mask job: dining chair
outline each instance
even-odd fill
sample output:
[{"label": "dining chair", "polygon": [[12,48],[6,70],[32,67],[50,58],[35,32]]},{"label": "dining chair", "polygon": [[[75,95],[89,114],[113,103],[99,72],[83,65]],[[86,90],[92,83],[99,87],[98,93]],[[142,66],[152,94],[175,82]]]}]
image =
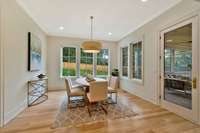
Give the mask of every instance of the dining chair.
[{"label": "dining chair", "polygon": [[69,77],[70,81],[72,85],[72,88],[83,88],[83,85],[80,84],[76,82],[76,78],[73,82],[72,84],[72,78]]},{"label": "dining chair", "polygon": [[107,100],[107,95],[108,91],[107,93],[108,82],[106,81],[95,81],[90,83],[89,93],[87,93],[88,102],[88,106],[87,106],[90,117],[91,115],[91,106],[94,102],[96,104],[96,108],[101,109],[107,114],[107,110],[104,107],[102,103],[103,102]]},{"label": "dining chair", "polygon": [[115,102],[113,102],[111,103],[117,104],[118,90],[117,91],[118,87],[118,77],[115,77],[113,76],[108,79],[110,79],[109,83],[110,83],[108,87],[108,94],[110,94],[111,95],[111,99],[112,99],[112,94],[115,94]]},{"label": "dining chair", "polygon": [[[69,109],[69,105],[72,101],[71,98],[76,97],[82,97],[85,102],[86,95],[84,90],[82,89],[84,88],[78,87],[72,87],[72,83],[70,78],[68,76],[66,79],[65,77],[65,82],[68,98],[68,107]],[[85,107],[85,103],[84,101],[84,105]],[[74,99],[73,101],[75,101]]]}]

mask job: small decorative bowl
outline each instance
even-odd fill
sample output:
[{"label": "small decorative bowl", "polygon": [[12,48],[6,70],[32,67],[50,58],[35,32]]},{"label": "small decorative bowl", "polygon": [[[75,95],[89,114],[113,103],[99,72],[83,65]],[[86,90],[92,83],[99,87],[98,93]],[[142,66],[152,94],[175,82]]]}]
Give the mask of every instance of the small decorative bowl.
[{"label": "small decorative bowl", "polygon": [[45,77],[45,75],[43,74],[39,74],[41,75],[36,76],[41,79]]}]

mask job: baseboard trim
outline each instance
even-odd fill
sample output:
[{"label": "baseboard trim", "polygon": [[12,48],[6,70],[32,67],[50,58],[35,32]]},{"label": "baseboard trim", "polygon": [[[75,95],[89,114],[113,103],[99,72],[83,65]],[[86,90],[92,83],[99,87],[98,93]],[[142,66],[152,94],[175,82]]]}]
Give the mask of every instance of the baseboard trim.
[{"label": "baseboard trim", "polygon": [[153,104],[157,105],[155,101],[146,97],[140,95],[133,92],[128,89],[122,89],[121,87],[121,90],[125,91],[140,98],[144,100]]},{"label": "baseboard trim", "polygon": [[48,87],[48,90],[51,91],[58,91],[67,90],[63,87]]},{"label": "baseboard trim", "polygon": [[57,92],[62,91],[66,91],[66,89],[52,89],[48,91],[51,92]]},{"label": "baseboard trim", "polygon": [[27,100],[24,100],[21,104],[17,104],[19,105],[17,106],[12,110],[8,112],[5,112],[4,119],[4,125],[8,124],[10,121],[11,121],[18,115],[27,108]]}]

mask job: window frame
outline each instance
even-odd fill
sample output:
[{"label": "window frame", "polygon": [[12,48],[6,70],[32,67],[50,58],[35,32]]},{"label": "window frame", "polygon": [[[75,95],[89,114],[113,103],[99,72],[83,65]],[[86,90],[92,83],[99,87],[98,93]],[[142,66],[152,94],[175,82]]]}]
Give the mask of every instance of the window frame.
[{"label": "window frame", "polygon": [[[60,47],[60,69],[59,74],[61,79],[65,78],[67,76],[63,76],[63,48],[75,48],[76,50],[76,75],[74,76],[68,76],[73,78],[80,77],[81,77],[80,72],[81,56],[81,48],[80,46],[66,45],[68,46],[64,46]],[[96,73],[97,59],[97,54],[93,54],[93,65],[92,63],[93,67],[92,72],[94,77],[97,77]],[[101,75],[99,76],[103,76],[107,77],[110,76],[111,68],[110,52],[110,48],[105,48],[107,47],[101,49],[108,49],[108,75]]]},{"label": "window frame", "polygon": [[110,72],[111,71],[110,68],[111,64],[110,66],[111,63],[110,60],[111,62],[110,57],[111,57],[110,54],[110,49],[108,48],[101,48],[103,49],[107,49],[108,51],[108,74],[106,75],[97,75],[97,70],[96,72],[97,69],[97,54],[93,54],[95,55],[94,58],[96,58],[96,60],[93,61],[95,61],[95,65],[94,70],[95,68],[94,72],[95,70],[95,77],[99,77],[98,76],[101,78],[109,77],[111,75]]},{"label": "window frame", "polygon": [[[79,75],[78,73],[77,77],[81,77],[85,75],[81,75],[81,71],[80,67],[81,63],[81,49],[83,48],[79,47],[78,50],[79,48],[79,54],[77,56],[79,59],[78,65],[77,63],[78,69],[77,70],[79,71]],[[96,54],[92,54],[92,75],[94,76],[95,75],[94,71],[95,73],[94,69],[95,65],[94,66],[95,57],[94,59],[95,55]],[[86,54],[87,54],[87,53],[86,52]]]},{"label": "window frame", "polygon": [[[78,60],[77,56],[78,50],[79,48],[75,46],[70,45],[68,46],[64,46],[60,48],[60,78],[62,78],[67,77],[65,76],[63,76],[63,48],[75,48],[76,50],[76,68],[78,71],[78,69],[77,65],[78,67],[77,63],[78,65]],[[77,77],[77,76],[79,73],[77,70],[75,76],[67,76],[68,77],[73,77],[71,78]]]},{"label": "window frame", "polygon": [[[124,47],[120,47],[120,76],[123,78],[128,79],[130,74],[129,73],[129,53],[130,55],[129,50],[129,46],[122,46]],[[128,57],[127,58],[127,64],[128,62],[127,67],[127,76],[124,76],[123,73],[123,48],[127,48],[128,49],[127,52]]]},{"label": "window frame", "polygon": [[[129,44],[130,48],[129,53],[130,51],[130,60],[129,58],[130,66],[129,65],[130,68],[130,72],[129,70],[130,74],[130,78],[133,82],[141,84],[145,83],[144,82],[144,41],[142,40],[137,41],[132,42]],[[134,61],[133,57],[132,53],[133,55],[133,45],[138,45],[136,44],[141,43],[141,79],[134,78],[133,75],[133,61]]]}]

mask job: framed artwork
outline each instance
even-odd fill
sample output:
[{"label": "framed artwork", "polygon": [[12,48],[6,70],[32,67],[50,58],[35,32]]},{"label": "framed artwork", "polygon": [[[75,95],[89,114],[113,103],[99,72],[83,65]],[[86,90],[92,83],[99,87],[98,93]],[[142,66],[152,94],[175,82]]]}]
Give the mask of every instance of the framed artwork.
[{"label": "framed artwork", "polygon": [[37,71],[41,70],[41,61],[42,55],[41,40],[36,36],[30,32],[28,34],[28,71]]}]

